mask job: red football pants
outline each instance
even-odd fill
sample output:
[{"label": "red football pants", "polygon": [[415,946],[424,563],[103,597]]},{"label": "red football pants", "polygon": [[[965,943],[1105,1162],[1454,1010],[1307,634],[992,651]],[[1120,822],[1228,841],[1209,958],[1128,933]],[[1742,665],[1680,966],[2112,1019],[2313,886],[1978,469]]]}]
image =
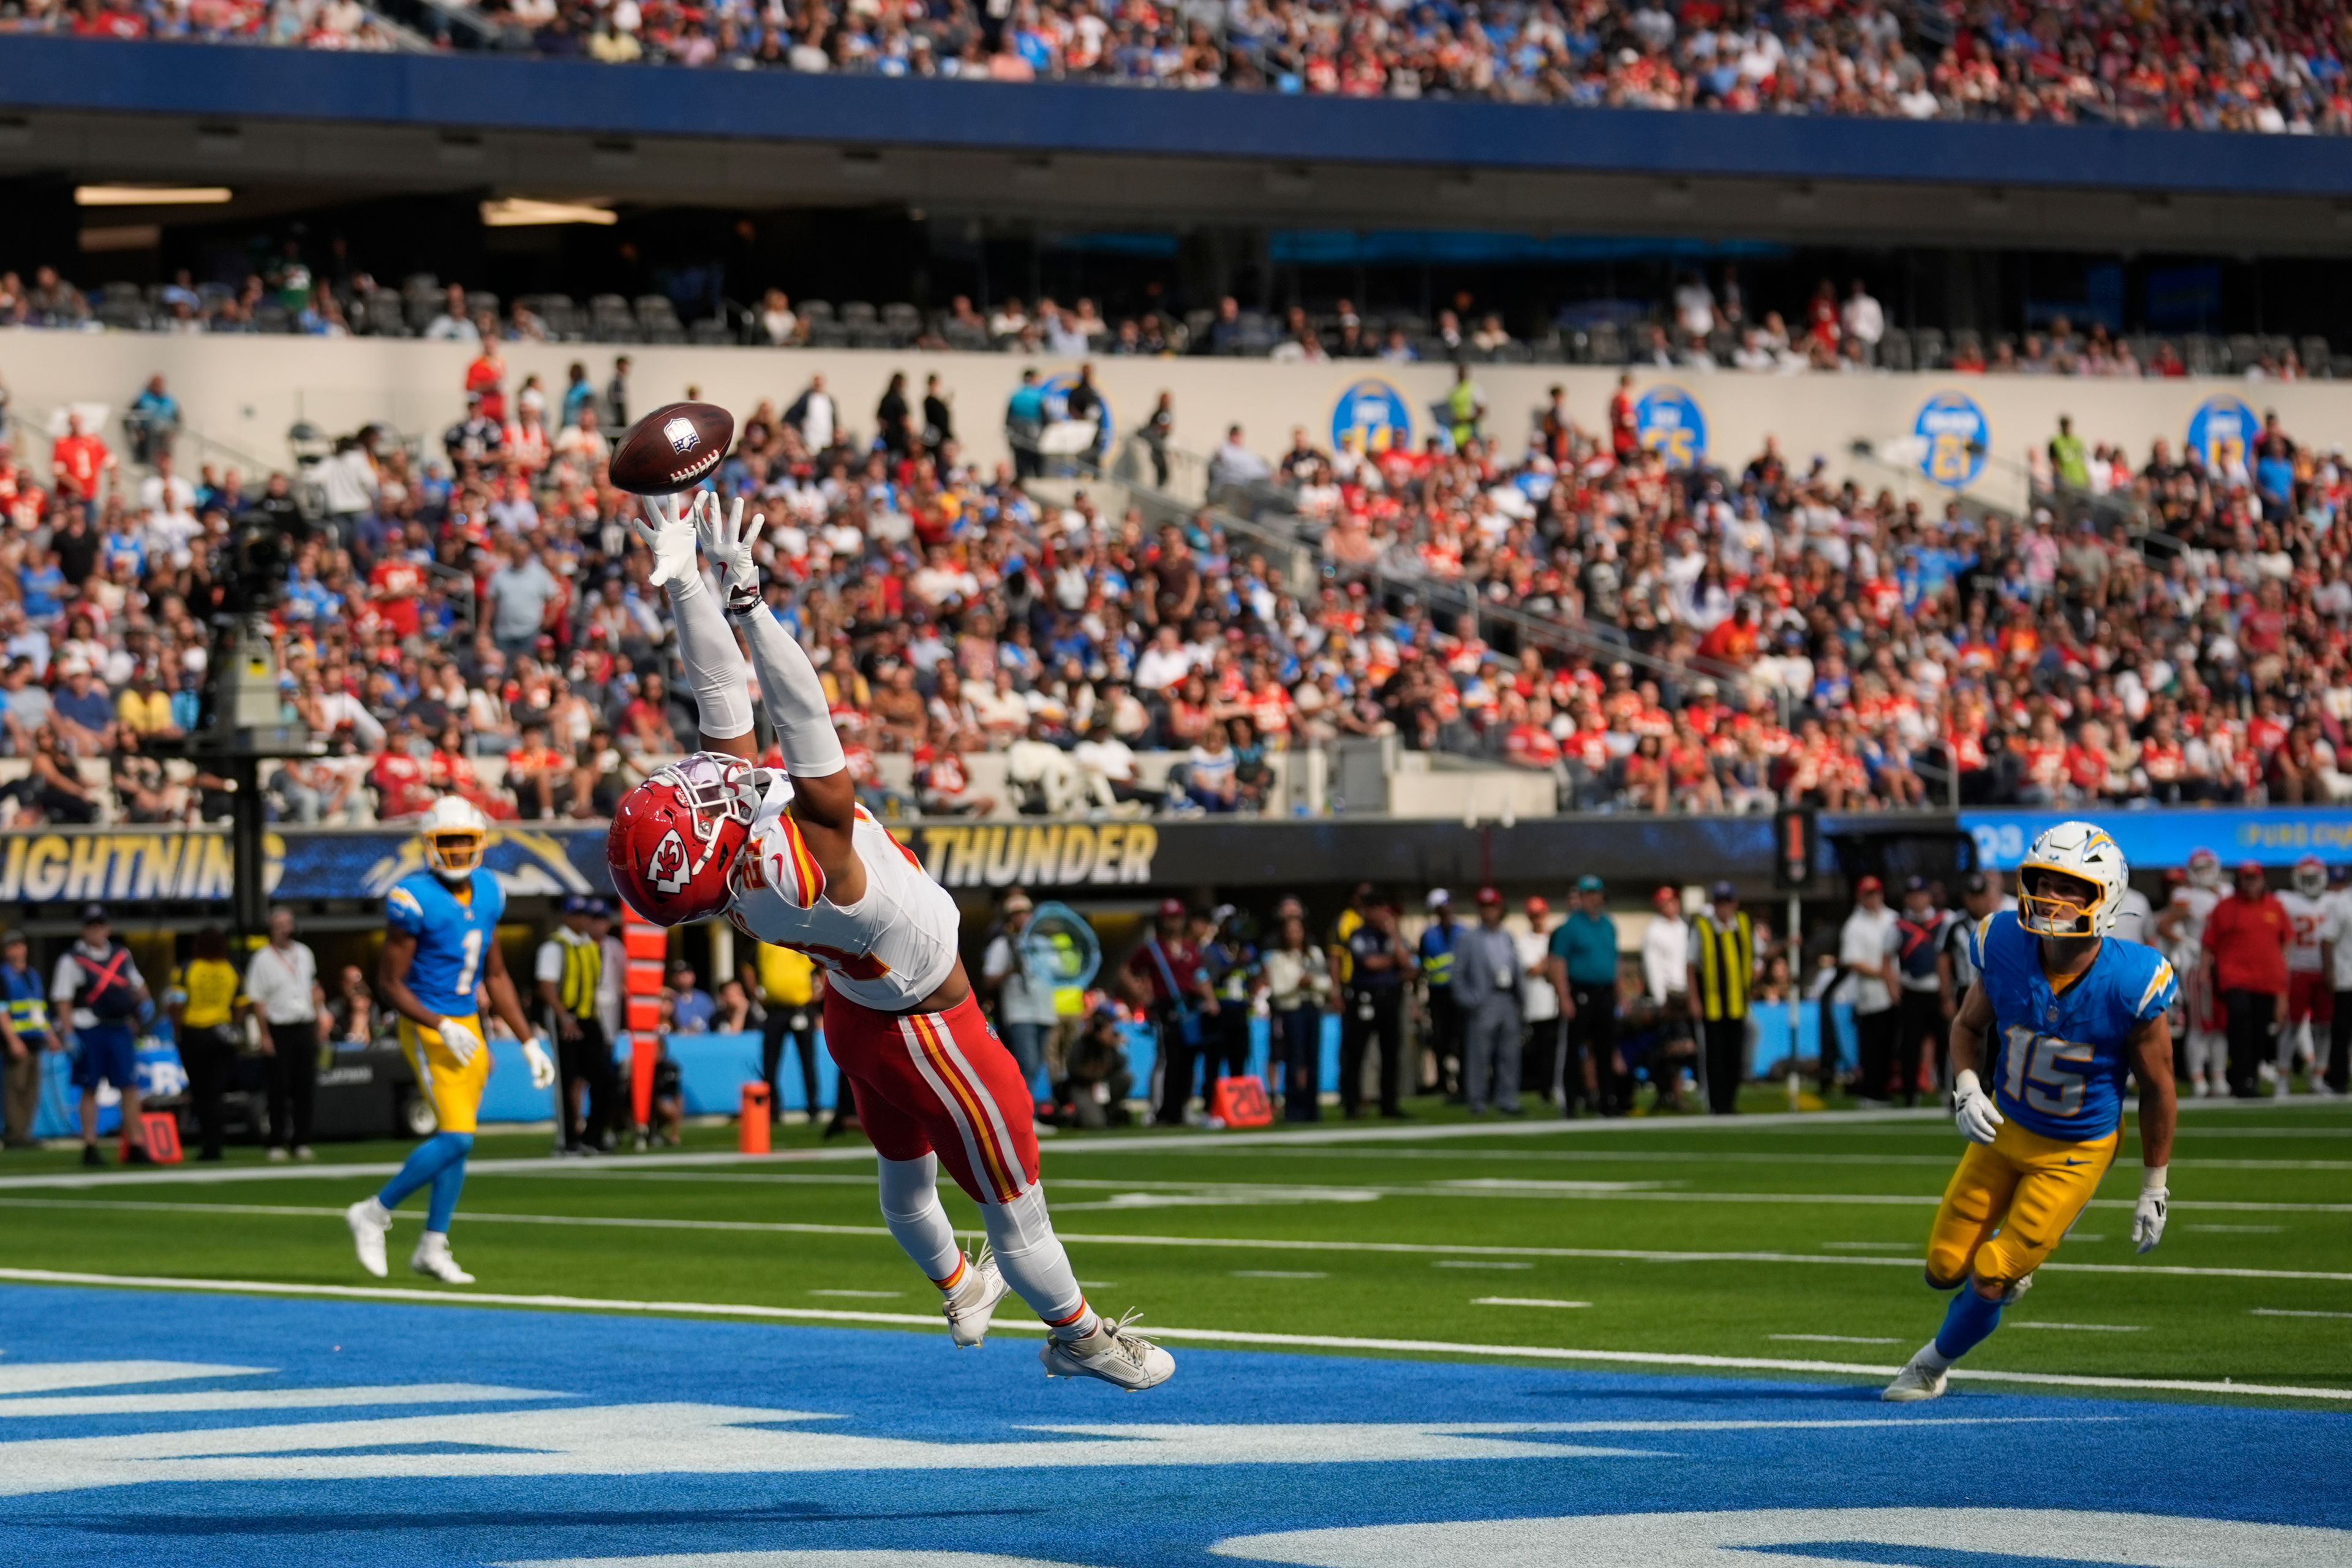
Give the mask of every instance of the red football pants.
[{"label": "red football pants", "polygon": [[963,1192],[979,1203],[1009,1204],[1036,1184],[1040,1169],[1032,1095],[1013,1056],[986,1019],[973,994],[945,1012],[890,1015],[870,1009],[830,990],[823,1003],[826,1047],[852,1088],[861,1125],[877,1152],[887,1160],[912,1161],[935,1152]]}]

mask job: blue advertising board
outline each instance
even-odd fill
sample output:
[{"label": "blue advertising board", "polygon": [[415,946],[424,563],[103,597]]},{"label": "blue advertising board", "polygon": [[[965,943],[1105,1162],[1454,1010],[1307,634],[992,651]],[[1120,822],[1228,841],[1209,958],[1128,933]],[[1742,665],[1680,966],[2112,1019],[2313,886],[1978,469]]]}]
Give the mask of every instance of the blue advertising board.
[{"label": "blue advertising board", "polygon": [[1958,490],[1974,482],[1983,470],[1990,447],[1990,423],[1982,409],[1963,392],[1946,392],[1932,395],[1922,406],[1915,422],[1915,434],[1924,444],[1920,460],[1921,472],[1934,484]]},{"label": "blue advertising board", "polygon": [[[2183,866],[2196,848],[2212,849],[2225,863],[2252,862],[2283,868],[2312,854],[2332,861],[2352,858],[2352,807],[2275,806],[2267,808],[2115,811],[2090,814],[2113,837],[2135,868]],[[1973,837],[1980,865],[1989,869],[2011,870],[2021,863],[2026,848],[2042,830],[2081,814],[2058,811],[1962,811],[1959,826]]]},{"label": "blue advertising board", "polygon": [[1704,413],[1696,400],[1682,388],[1669,384],[1652,388],[1640,398],[1635,408],[1636,433],[1643,447],[1661,453],[1670,468],[1689,468],[1703,461],[1706,456],[1707,432]]},{"label": "blue advertising board", "polygon": [[1409,405],[1402,394],[1386,380],[1369,378],[1355,382],[1342,392],[1333,408],[1329,437],[1334,450],[1376,456],[1392,450],[1411,450],[1412,443],[1412,421]]},{"label": "blue advertising board", "polygon": [[2234,397],[2224,395],[2205,400],[2191,416],[2186,437],[2188,450],[2197,454],[2208,468],[2221,469],[2251,463],[2250,449],[2262,424],[2247,405]]}]

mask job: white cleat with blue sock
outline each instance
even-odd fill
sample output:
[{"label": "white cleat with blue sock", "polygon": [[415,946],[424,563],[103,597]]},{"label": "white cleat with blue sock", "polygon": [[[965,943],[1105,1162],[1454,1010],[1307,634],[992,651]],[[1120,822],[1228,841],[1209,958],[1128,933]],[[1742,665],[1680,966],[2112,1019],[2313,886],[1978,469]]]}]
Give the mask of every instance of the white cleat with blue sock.
[{"label": "white cleat with blue sock", "polygon": [[347,1206],[345,1213],[360,1264],[366,1272],[378,1279],[387,1278],[386,1237],[392,1225],[392,1215],[374,1195]]},{"label": "white cleat with blue sock", "polygon": [[1932,1400],[1946,1394],[1949,1363],[1931,1341],[1911,1358],[1881,1394],[1882,1401],[1903,1403]]},{"label": "white cleat with blue sock", "polygon": [[451,1284],[469,1284],[475,1282],[475,1277],[459,1267],[451,1253],[446,1233],[425,1231],[410,1260],[410,1266],[415,1272]]}]

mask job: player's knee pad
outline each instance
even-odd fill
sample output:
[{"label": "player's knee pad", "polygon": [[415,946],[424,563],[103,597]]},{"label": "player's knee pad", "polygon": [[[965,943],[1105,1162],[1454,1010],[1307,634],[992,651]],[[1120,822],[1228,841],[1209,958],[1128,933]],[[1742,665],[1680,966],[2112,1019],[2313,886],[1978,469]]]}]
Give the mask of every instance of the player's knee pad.
[{"label": "player's knee pad", "polygon": [[928,1153],[914,1161],[877,1158],[879,1203],[886,1219],[909,1220],[925,1215],[939,1205],[937,1187],[939,1164],[935,1155]]},{"label": "player's knee pad", "polygon": [[983,1203],[980,1205],[992,1247],[1001,1256],[1018,1256],[1055,1240],[1041,1186],[1032,1185],[1008,1204]]},{"label": "player's knee pad", "polygon": [[1939,1277],[1932,1264],[1923,1271],[1923,1278],[1930,1289],[1939,1292],[1950,1291],[1968,1282],[1969,1277],[1965,1271],[1952,1278]]}]

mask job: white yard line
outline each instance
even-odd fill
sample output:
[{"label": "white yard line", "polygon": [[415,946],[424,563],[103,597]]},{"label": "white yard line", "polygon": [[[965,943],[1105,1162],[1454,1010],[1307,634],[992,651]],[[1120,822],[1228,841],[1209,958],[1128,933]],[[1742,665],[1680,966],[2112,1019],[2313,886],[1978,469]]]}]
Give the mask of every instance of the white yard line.
[{"label": "white yard line", "polygon": [[2018,1329],[2070,1331],[2131,1332],[2145,1331],[2145,1325],[2117,1325],[2085,1323],[2072,1323],[2035,1321],[2012,1321],[2007,1326]]},{"label": "white yard line", "polygon": [[[1682,1263],[1729,1262],[1918,1268],[1916,1258],[1851,1254],[1558,1247],[1504,1245],[1063,1232],[1065,1243],[1102,1246],[1360,1254],[1370,1253],[1486,1258],[1589,1259]],[[777,1221],[764,1222],[626,1216],[550,1215],[471,1211],[463,1214],[465,1222],[730,1233],[887,1237],[885,1226]],[[2248,1279],[2352,1283],[2352,1272],[2141,1264],[2112,1264],[2053,1261],[2040,1266],[2050,1271],[2175,1277]],[[118,1207],[152,1212],[341,1218],[341,1208],[20,1198],[0,1200],[0,1205],[105,1209]]]},{"label": "white yard line", "polygon": [[2255,1308],[2249,1310],[2250,1315],[2287,1318],[2337,1320],[2352,1320],[2352,1311],[2336,1311]]},{"label": "white yard line", "polygon": [[813,1296],[834,1298],[887,1300],[901,1299],[906,1293],[902,1291],[843,1289],[812,1289],[807,1293]]},{"label": "white yard line", "polygon": [[1299,1280],[1317,1280],[1329,1278],[1328,1272],[1306,1270],[1235,1269],[1227,1271],[1230,1278],[1242,1279]]},{"label": "white yard line", "polygon": [[1536,1298],[1488,1296],[1473,1299],[1471,1304],[1481,1305],[1552,1309],[1575,1309],[1589,1308],[1593,1304],[1589,1301]]},{"label": "white yard line", "polygon": [[51,1395],[0,1399],[0,1419],[120,1415],[151,1415],[191,1413],[410,1405],[565,1399],[576,1397],[568,1394],[465,1384],[429,1384],[406,1385],[263,1389],[250,1388],[103,1395]]},{"label": "white yard line", "polygon": [[2186,1230],[2211,1234],[2252,1235],[2282,1234],[2284,1227],[2276,1226],[2201,1224],[2190,1224],[2184,1226]]},{"label": "white yard line", "polygon": [[1433,1263],[1433,1268],[1460,1269],[1525,1270],[1534,1268],[1533,1263],[1499,1261],[1441,1259]]},{"label": "white yard line", "polygon": [[[447,1306],[487,1306],[861,1324],[936,1331],[940,1321],[935,1315],[475,1291],[204,1279],[0,1268],[0,1279],[31,1284],[186,1290],[217,1293],[400,1301]],[[1308,1335],[1244,1331],[1154,1326],[1155,1337],[1210,1344],[1468,1357],[1580,1363],[1809,1373],[1882,1378],[1900,1370],[1892,1365],[1656,1352],[1612,1351],[1405,1339]],[[2192,1380],[2143,1379],[2083,1374],[2003,1372],[1958,1366],[1948,1374],[1957,1379],[2042,1386],[2305,1399],[2352,1404],[2352,1389]],[[996,1323],[997,1331],[1042,1332],[1040,1323],[1008,1321]],[[1636,1428],[1612,1424],[1576,1430],[1664,1429],[1653,1426]],[[1821,1426],[1876,1425],[1871,1422],[1824,1422]],[[1780,1429],[1787,1423],[1761,1423],[1756,1426]]]}]

